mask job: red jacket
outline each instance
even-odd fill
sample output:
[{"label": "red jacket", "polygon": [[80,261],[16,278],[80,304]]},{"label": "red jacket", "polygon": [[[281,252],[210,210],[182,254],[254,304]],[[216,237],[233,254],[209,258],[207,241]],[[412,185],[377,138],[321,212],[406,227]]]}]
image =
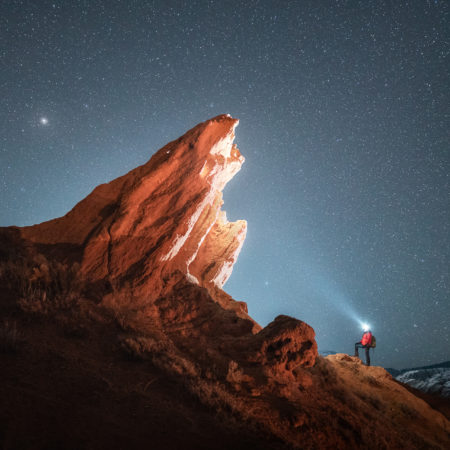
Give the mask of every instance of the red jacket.
[{"label": "red jacket", "polygon": [[369,330],[368,332],[365,332],[362,337],[361,342],[362,345],[370,345],[372,340],[372,334]]}]

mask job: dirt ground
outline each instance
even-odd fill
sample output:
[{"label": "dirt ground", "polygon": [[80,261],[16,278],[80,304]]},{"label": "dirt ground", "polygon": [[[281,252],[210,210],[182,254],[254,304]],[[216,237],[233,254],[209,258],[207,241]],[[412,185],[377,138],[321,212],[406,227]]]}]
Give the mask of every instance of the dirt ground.
[{"label": "dirt ground", "polygon": [[59,324],[43,318],[28,318],[18,313],[8,317],[16,324],[21,339],[16,352],[0,352],[0,446],[1,450],[24,449],[126,449],[141,448],[166,449],[247,449],[286,448],[274,438],[240,425],[238,421],[226,421],[212,410],[205,407],[184,388],[182,379],[171,378],[148,362],[128,360],[118,346],[117,335],[119,330],[99,325],[87,331],[87,335],[81,336],[71,335]]}]

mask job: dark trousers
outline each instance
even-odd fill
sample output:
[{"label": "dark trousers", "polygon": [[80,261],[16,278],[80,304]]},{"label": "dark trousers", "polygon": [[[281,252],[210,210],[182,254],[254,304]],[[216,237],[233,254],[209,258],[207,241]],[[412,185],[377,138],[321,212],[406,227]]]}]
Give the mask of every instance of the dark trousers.
[{"label": "dark trousers", "polygon": [[364,348],[365,349],[366,365],[369,366],[370,366],[370,353],[369,355],[370,348],[369,346],[361,344],[361,342],[357,342],[356,344],[355,342],[355,356],[359,357],[358,349],[360,348]]}]

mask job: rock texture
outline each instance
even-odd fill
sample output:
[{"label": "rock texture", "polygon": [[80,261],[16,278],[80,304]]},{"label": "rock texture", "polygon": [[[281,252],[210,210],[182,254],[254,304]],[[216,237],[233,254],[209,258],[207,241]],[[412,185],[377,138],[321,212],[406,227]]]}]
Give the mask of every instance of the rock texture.
[{"label": "rock texture", "polygon": [[[318,357],[314,330],[304,322],[288,316],[280,316],[263,329],[248,315],[246,304],[231,298],[222,288],[229,276],[244,241],[247,226],[245,221],[228,222],[222,209],[222,189],[240,168],[244,160],[233,142],[237,119],[222,115],[198,125],[183,136],[160,149],[148,162],[125,175],[97,188],[63,217],[30,227],[0,229],[0,289],[14,307],[0,304],[3,313],[18,317],[17,306],[28,317],[20,319],[26,324],[34,317],[45,317],[62,326],[69,334],[102,341],[102,348],[118,347],[122,360],[106,359],[92,373],[107,374],[120,366],[124,355],[143,364],[141,373],[162,373],[171,378],[181,391],[195,395],[203,405],[218,412],[221,417],[243,423],[246,429],[261,430],[277,448],[446,448],[449,441],[450,425],[447,419],[398,385],[383,369],[362,366],[359,359],[337,354],[326,358]],[[95,363],[72,346],[67,358],[72,368]],[[115,384],[111,375],[100,375],[115,395],[126,396],[126,387]],[[41,336],[37,332],[29,342],[37,343]],[[145,404],[147,392],[145,387],[140,398]],[[46,322],[38,319],[36,328]],[[115,342],[105,340],[112,334]],[[186,421],[196,423],[196,417]]]},{"label": "rock texture", "polygon": [[125,285],[139,296],[144,294],[155,299],[163,287],[163,280],[180,270],[190,281],[207,288],[221,288],[231,274],[232,268],[245,238],[247,223],[243,220],[232,223],[227,221],[225,212],[221,211],[222,202],[222,191],[227,182],[239,171],[244,160],[234,143],[234,130],[238,123],[236,119],[223,115],[198,125],[179,139],[170,143],[156,153],[149,162],[110,183],[98,186],[90,195],[74,207],[66,216],[41,224],[20,229],[21,234],[25,239],[34,243],[47,245],[48,251],[61,245],[69,246],[78,254],[82,274],[87,280],[113,286],[118,291]]}]

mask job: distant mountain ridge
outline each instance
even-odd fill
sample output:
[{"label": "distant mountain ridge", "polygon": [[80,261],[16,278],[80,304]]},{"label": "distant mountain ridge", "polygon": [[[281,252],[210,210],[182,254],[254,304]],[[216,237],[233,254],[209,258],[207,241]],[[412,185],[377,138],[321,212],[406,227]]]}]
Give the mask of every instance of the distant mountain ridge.
[{"label": "distant mountain ridge", "polygon": [[392,376],[396,377],[406,372],[417,370],[435,369],[440,368],[450,368],[450,361],[447,361],[443,362],[431,365],[418,367],[409,368],[401,369],[390,368],[386,368],[384,369],[392,375]]},{"label": "distant mountain ridge", "polygon": [[433,394],[437,394],[445,398],[450,398],[450,361],[446,361],[441,363],[415,368],[399,370],[393,369],[385,369],[394,376],[397,381],[408,385],[423,392]]}]

